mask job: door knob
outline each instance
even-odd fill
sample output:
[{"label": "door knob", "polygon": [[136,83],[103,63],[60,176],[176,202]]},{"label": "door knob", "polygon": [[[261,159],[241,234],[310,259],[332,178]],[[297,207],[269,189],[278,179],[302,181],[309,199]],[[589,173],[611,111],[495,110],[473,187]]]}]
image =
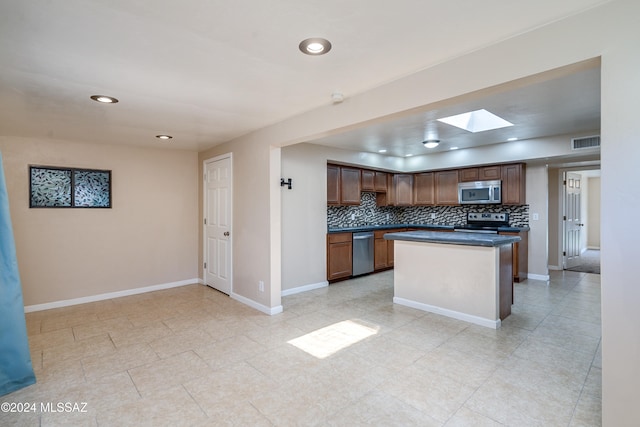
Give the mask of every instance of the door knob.
[{"label": "door knob", "polygon": [[227,231],[223,233],[225,237],[226,236],[229,236],[231,234]]}]

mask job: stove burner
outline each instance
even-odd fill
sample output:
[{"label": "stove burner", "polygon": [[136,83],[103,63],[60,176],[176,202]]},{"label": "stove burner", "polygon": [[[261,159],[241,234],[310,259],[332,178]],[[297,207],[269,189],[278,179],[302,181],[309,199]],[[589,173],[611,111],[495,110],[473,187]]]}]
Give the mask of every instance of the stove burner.
[{"label": "stove burner", "polygon": [[468,212],[467,217],[467,224],[458,225],[454,227],[454,231],[472,232],[481,233],[490,233],[494,234],[498,232],[498,228],[501,227],[509,226],[509,214],[507,213]]}]

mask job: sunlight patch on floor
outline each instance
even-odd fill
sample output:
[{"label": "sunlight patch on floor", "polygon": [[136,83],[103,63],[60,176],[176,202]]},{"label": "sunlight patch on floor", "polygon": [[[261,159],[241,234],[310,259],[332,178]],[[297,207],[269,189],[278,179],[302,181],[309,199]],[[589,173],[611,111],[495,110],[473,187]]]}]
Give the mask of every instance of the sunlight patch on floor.
[{"label": "sunlight patch on floor", "polygon": [[345,320],[314,331],[300,337],[290,340],[288,343],[320,359],[323,359],[339,351],[371,336],[377,334],[379,327],[374,325],[367,325],[360,321],[356,320]]}]

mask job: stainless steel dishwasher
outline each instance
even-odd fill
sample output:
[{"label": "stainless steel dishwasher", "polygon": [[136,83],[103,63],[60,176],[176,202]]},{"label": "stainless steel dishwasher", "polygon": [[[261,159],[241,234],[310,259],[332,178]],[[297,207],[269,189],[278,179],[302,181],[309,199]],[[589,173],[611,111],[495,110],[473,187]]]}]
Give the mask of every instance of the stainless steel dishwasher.
[{"label": "stainless steel dishwasher", "polygon": [[355,276],[369,273],[374,271],[374,232],[358,232],[353,234],[352,248],[352,275]]}]

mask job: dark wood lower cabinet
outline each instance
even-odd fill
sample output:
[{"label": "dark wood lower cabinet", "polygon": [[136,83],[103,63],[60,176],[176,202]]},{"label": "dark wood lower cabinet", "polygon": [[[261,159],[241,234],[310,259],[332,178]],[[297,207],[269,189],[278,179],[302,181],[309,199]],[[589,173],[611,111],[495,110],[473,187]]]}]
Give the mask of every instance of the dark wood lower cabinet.
[{"label": "dark wood lower cabinet", "polygon": [[330,281],[347,278],[352,275],[352,233],[336,233],[334,234],[327,234],[327,280]]},{"label": "dark wood lower cabinet", "polygon": [[504,245],[499,247],[499,317],[502,321],[511,314],[511,307],[514,301],[514,294],[512,266],[513,252],[513,245]]},{"label": "dark wood lower cabinet", "polygon": [[384,269],[388,267],[388,262],[387,258],[388,248],[387,250],[388,241],[383,238],[376,237],[374,240],[374,271],[380,270]]},{"label": "dark wood lower cabinet", "polygon": [[378,271],[394,267],[394,241],[384,239],[384,235],[388,233],[406,231],[406,229],[392,229],[390,230],[380,230],[374,232],[374,271]]},{"label": "dark wood lower cabinet", "polygon": [[501,235],[512,235],[521,237],[521,241],[513,244],[513,253],[512,257],[513,271],[513,280],[516,282],[520,282],[527,279],[528,271],[528,231],[523,231],[521,232],[500,232]]}]

